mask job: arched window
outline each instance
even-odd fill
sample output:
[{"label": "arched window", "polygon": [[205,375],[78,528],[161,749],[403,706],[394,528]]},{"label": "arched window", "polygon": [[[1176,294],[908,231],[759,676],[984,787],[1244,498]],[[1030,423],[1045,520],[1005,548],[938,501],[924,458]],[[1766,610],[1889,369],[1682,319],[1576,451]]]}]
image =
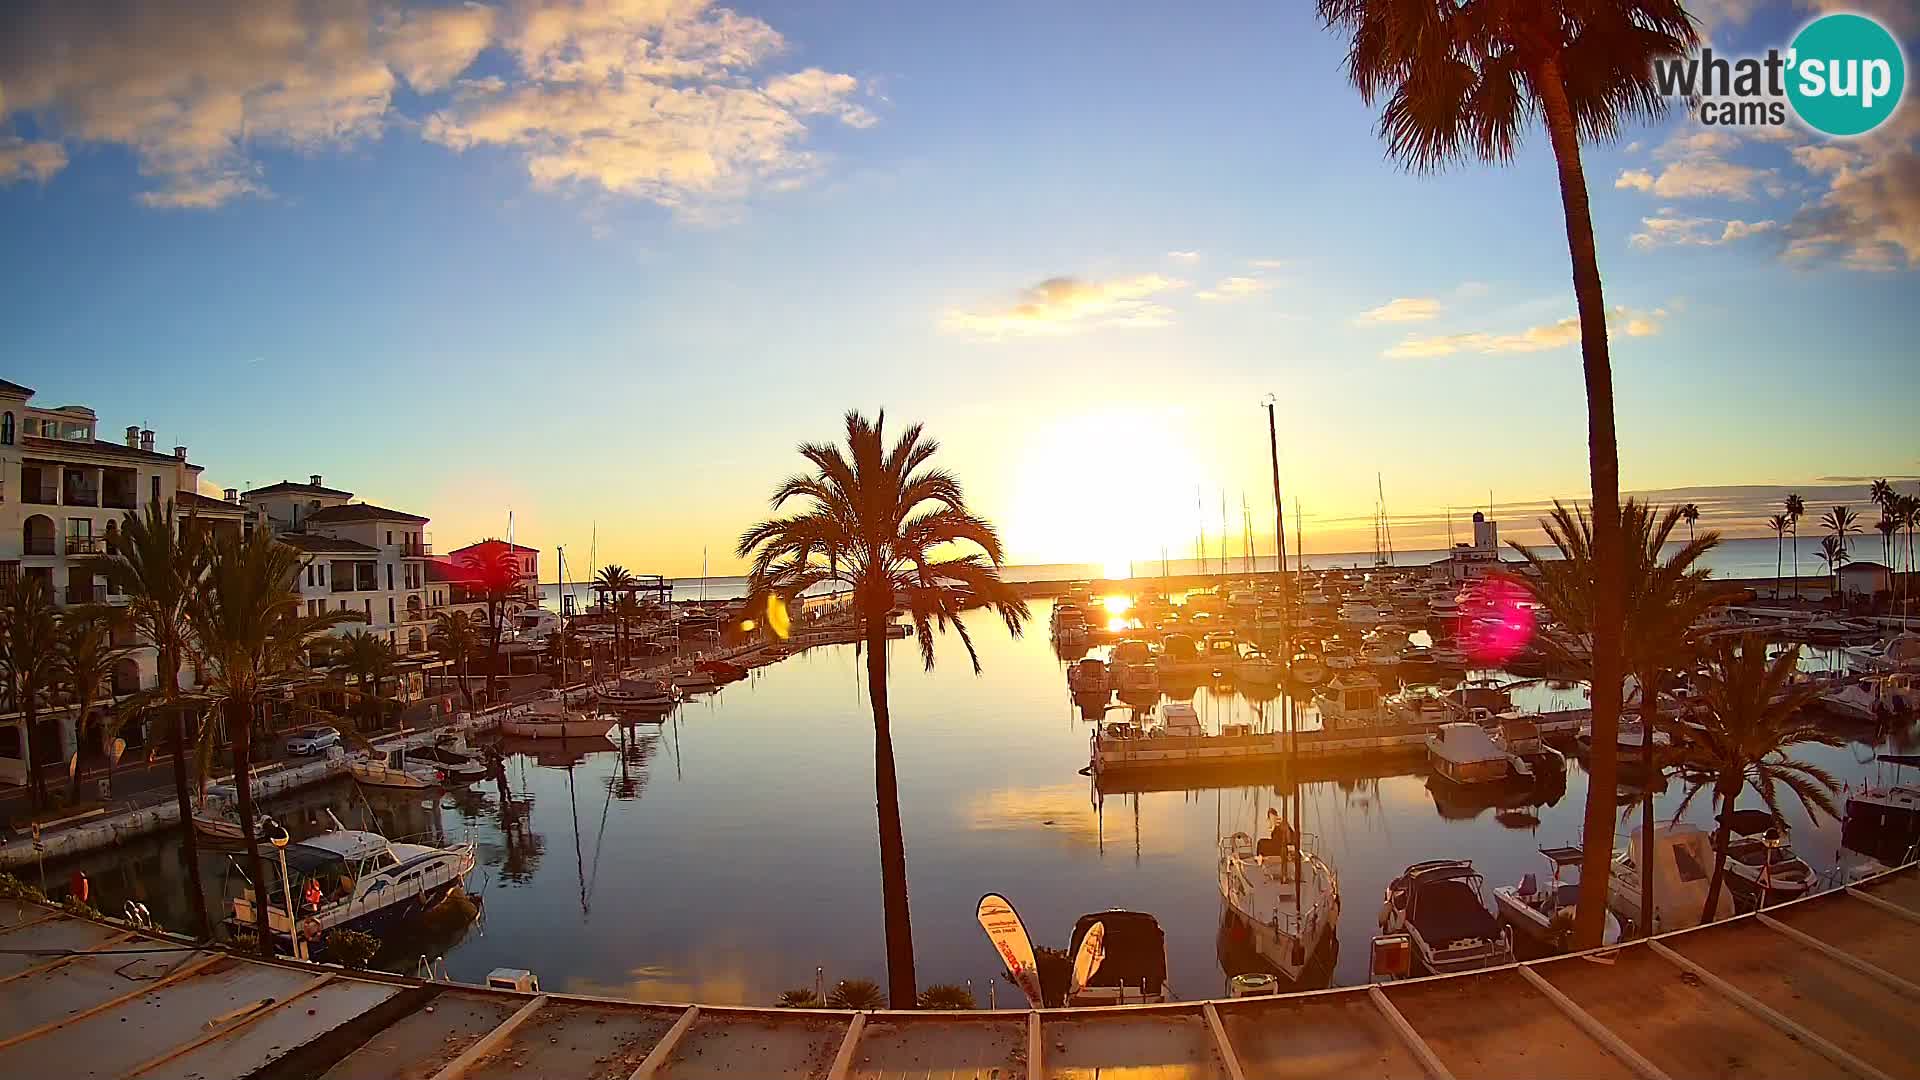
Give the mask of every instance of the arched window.
[{"label": "arched window", "polygon": [[15,423],[14,414],[10,411],[6,411],[0,418],[0,444],[11,445],[15,443]]}]

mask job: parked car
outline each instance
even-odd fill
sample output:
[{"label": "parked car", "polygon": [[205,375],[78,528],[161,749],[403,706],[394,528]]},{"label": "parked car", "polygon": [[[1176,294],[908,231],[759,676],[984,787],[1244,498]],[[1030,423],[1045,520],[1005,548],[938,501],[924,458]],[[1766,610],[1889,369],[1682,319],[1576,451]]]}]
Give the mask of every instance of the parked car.
[{"label": "parked car", "polygon": [[286,747],[287,753],[292,756],[308,756],[324,754],[327,750],[342,745],[341,735],[335,728],[328,726],[315,726],[302,729],[287,739]]}]

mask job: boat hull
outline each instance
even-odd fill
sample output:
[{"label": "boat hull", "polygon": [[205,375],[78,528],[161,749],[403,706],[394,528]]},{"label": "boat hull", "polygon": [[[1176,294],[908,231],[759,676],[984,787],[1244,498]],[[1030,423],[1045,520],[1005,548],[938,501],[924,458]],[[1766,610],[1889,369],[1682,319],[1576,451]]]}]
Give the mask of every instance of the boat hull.
[{"label": "boat hull", "polygon": [[503,735],[533,739],[555,739],[605,737],[613,725],[604,720],[553,720],[503,719],[499,726]]}]

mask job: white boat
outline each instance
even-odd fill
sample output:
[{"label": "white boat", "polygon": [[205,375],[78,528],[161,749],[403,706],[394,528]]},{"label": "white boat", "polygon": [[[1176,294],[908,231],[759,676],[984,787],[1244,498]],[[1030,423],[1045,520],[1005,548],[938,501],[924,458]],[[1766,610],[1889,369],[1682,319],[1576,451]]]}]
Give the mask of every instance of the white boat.
[{"label": "white boat", "polygon": [[[244,843],[244,835],[237,809],[237,792],[230,783],[208,784],[203,799],[193,812],[193,825],[197,834],[211,842],[223,845]],[[254,835],[260,836],[268,819],[256,810]]]},{"label": "white boat", "polygon": [[[1582,848],[1569,846],[1541,849],[1551,868],[1551,881],[1543,887],[1534,873],[1526,873],[1516,885],[1495,886],[1493,893],[1500,920],[1518,935],[1545,949],[1563,951],[1570,947],[1580,888],[1579,881],[1564,881],[1565,870],[1581,866]],[[1612,945],[1621,940],[1621,925],[1612,912],[1607,910],[1602,944]]]},{"label": "white boat", "polygon": [[596,696],[600,703],[617,708],[646,709],[666,709],[679,699],[674,687],[665,680],[650,678],[621,677],[610,687],[597,691]]},{"label": "white boat", "polygon": [[1495,783],[1508,779],[1513,770],[1507,751],[1496,744],[1483,727],[1476,723],[1456,721],[1441,724],[1438,730],[1426,737],[1429,764],[1436,775],[1457,784]]},{"label": "white boat", "polygon": [[[1622,765],[1635,765],[1642,759],[1645,736],[1645,728],[1635,716],[1623,715],[1618,722],[1616,741],[1618,759]],[[1591,721],[1582,722],[1575,739],[1583,750],[1590,750],[1593,742]],[[1672,737],[1668,732],[1656,730],[1652,735],[1656,752],[1663,753],[1672,746]]]},{"label": "white boat", "polygon": [[407,760],[432,766],[454,782],[468,783],[484,778],[487,774],[487,767],[473,754],[465,751],[452,744],[443,742],[407,750]]},{"label": "white boat", "polygon": [[1070,936],[1068,957],[1078,957],[1083,943],[1095,924],[1103,928],[1104,939],[1098,945],[1099,960],[1082,986],[1069,985],[1065,1003],[1068,1007],[1150,1004],[1171,1000],[1166,978],[1167,966],[1164,934],[1156,919],[1147,913],[1114,909],[1080,916]]},{"label": "white boat", "polygon": [[1160,675],[1156,661],[1128,663],[1120,670],[1116,688],[1121,697],[1131,699],[1158,695],[1160,691]]},{"label": "white boat", "polygon": [[[1655,863],[1653,934],[1699,926],[1715,861],[1710,836],[1695,825],[1679,823],[1667,825],[1654,824],[1654,846],[1663,854]],[[1641,868],[1646,865],[1644,828],[1634,828],[1627,849],[1614,853],[1609,885],[1609,906],[1626,925],[1637,930],[1643,926],[1640,916]],[[1723,885],[1715,916],[1717,920],[1734,914],[1732,891]]]},{"label": "white boat", "polygon": [[1360,726],[1381,723],[1386,717],[1379,680],[1367,672],[1340,671],[1313,695],[1313,702],[1327,727]]},{"label": "white boat", "polygon": [[1446,974],[1506,965],[1513,961],[1511,930],[1504,930],[1486,898],[1485,880],[1468,860],[1435,860],[1414,864],[1387,886],[1379,921],[1382,934],[1406,933],[1411,938],[1420,967],[1430,974]]},{"label": "white boat", "polygon": [[1509,710],[1488,718],[1481,724],[1488,727],[1494,744],[1504,750],[1516,764],[1516,770],[1537,777],[1545,773],[1564,771],[1566,764],[1565,756],[1542,738],[1537,720],[1533,715]]},{"label": "white boat", "polygon": [[1302,654],[1294,658],[1286,673],[1291,679],[1306,687],[1318,687],[1326,681],[1330,673],[1326,664],[1319,658],[1310,654]]},{"label": "white boat", "polygon": [[717,679],[714,673],[704,670],[697,666],[689,666],[675,671],[671,677],[671,686],[684,690],[709,689],[717,685]]},{"label": "white boat", "polygon": [[1341,604],[1337,617],[1339,621],[1353,628],[1370,628],[1386,621],[1392,616],[1392,612],[1369,603],[1358,601],[1349,601]]},{"label": "white boat", "polygon": [[[294,933],[299,933],[315,956],[323,952],[328,932],[347,929],[378,935],[405,918],[437,904],[472,871],[476,857],[471,843],[443,847],[391,842],[375,832],[335,830],[289,844],[283,851],[291,880],[282,885],[279,858],[266,858],[269,932],[290,950]],[[253,891],[249,885],[232,902],[232,923],[237,929],[254,927]],[[290,918],[283,897],[292,896],[297,918]]]},{"label": "white boat", "polygon": [[1279,666],[1257,648],[1248,647],[1244,650],[1234,670],[1235,678],[1241,682],[1259,686],[1272,686],[1278,684],[1281,674]]},{"label": "white boat", "polygon": [[1820,707],[1846,719],[1871,722],[1878,718],[1882,703],[1878,683],[1865,679],[1847,683],[1825,693],[1818,699]]},{"label": "white boat", "polygon": [[1733,888],[1737,908],[1751,910],[1797,899],[1809,894],[1819,882],[1819,877],[1807,862],[1793,851],[1788,841],[1785,827],[1763,810],[1734,810],[1726,852],[1726,886]]},{"label": "white boat", "polygon": [[[1194,639],[1189,635],[1182,633],[1173,633],[1165,636],[1161,648],[1154,661],[1162,676],[1177,676],[1183,674],[1205,672],[1208,662]],[[1124,648],[1128,643],[1122,642],[1120,648]]]},{"label": "white boat", "polygon": [[1219,886],[1226,903],[1248,929],[1255,952],[1295,982],[1336,931],[1340,904],[1337,876],[1316,853],[1317,841],[1312,835],[1302,835],[1298,846],[1270,837],[1256,840],[1246,832],[1236,832],[1219,840]]},{"label": "white boat", "polygon": [[500,720],[499,727],[503,735],[527,738],[585,738],[606,735],[613,725],[608,717],[593,713],[585,713],[568,708],[564,702],[549,699],[531,702],[514,710]]},{"label": "white boat", "polygon": [[1098,695],[1104,697],[1112,690],[1107,664],[1098,658],[1091,657],[1080,660],[1067,669],[1067,682],[1070,690],[1076,697]]},{"label": "white boat", "polygon": [[1230,675],[1235,671],[1239,661],[1239,643],[1231,631],[1221,631],[1207,634],[1202,642],[1202,650],[1205,660],[1205,667],[1208,672]]},{"label": "white boat", "polygon": [[409,751],[404,748],[395,748],[365,756],[356,755],[348,759],[348,772],[354,779],[364,786],[406,789],[436,789],[448,781],[448,775],[432,763],[409,756]]}]

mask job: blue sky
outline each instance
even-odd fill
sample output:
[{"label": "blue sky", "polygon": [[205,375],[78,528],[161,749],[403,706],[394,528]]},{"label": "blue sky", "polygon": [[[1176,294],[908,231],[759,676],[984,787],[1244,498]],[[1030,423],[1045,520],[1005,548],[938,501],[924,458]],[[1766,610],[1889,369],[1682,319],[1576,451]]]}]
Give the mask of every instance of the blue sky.
[{"label": "blue sky", "polygon": [[[1219,493],[1266,521],[1263,394],[1279,396],[1284,480],[1314,531],[1371,508],[1377,471],[1397,512],[1581,493],[1586,485],[1584,407],[1559,196],[1545,139],[1535,132],[1513,164],[1414,177],[1385,160],[1370,111],[1341,74],[1344,42],[1298,5],[1222,5],[1185,17],[1148,4],[739,5],[556,0],[461,6],[200,4],[193,18],[113,5],[13,4],[0,22],[0,281],[11,344],[2,376],[188,445],[222,487],[319,473],[368,499],[432,515],[443,548],[501,528],[511,507],[524,540],[584,552],[597,524],[601,557],[686,574],[711,545],[715,567],[805,440],[831,437],[848,406],[924,421],[1022,561],[1147,557],[1191,542],[1196,487],[1216,528]],[[1585,155],[1610,306],[1625,484],[1637,488],[1806,483],[1827,475],[1917,474],[1914,271],[1920,260],[1920,112],[1909,103],[1881,132],[1843,144],[1804,132],[1725,135],[1678,114]],[[1698,10],[1716,47],[1747,52],[1786,42],[1811,8],[1720,0]],[[1886,0],[1883,13],[1913,52],[1920,26],[1909,4]]]}]

